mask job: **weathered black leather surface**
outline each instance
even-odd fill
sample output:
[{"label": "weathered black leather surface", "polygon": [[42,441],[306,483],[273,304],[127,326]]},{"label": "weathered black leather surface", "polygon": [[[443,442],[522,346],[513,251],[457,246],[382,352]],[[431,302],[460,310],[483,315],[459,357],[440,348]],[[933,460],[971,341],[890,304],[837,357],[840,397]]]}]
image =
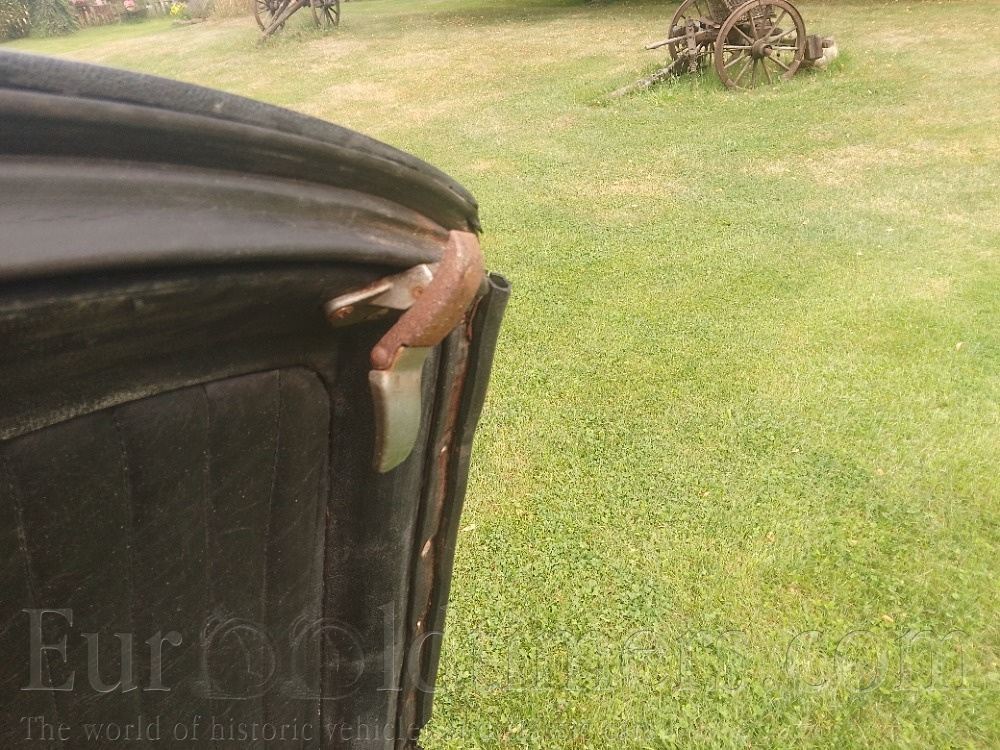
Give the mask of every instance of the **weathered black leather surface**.
[{"label": "weathered black leather surface", "polygon": [[[52,613],[44,619],[47,644],[67,639],[67,658],[47,658],[45,683],[62,687],[73,676],[75,690],[51,692],[47,714],[78,728],[89,722],[128,724],[143,714],[171,727],[200,713],[238,722],[319,723],[321,640],[302,628],[322,621],[325,500],[328,480],[329,401],[326,390],[316,374],[297,368],[244,376],[187,388],[70,420],[5,443],[0,450],[0,503],[15,522],[8,528],[20,535],[19,543],[3,545],[5,580],[21,597],[3,597],[0,648],[7,656],[4,675],[21,677],[6,689],[5,744],[24,738],[26,727],[11,720],[30,715],[34,701],[22,668],[30,651],[24,608],[58,607],[72,610],[72,619]],[[98,633],[101,683],[116,685],[122,678],[121,651],[114,633],[134,634],[133,690],[99,695],[89,681],[87,642],[80,633]],[[149,691],[152,679],[147,637],[176,630],[182,641],[162,648],[162,690]]]},{"label": "weathered black leather surface", "polygon": [[[449,230],[478,226],[475,200],[464,188],[440,171],[414,157],[348,129],[239,96],[147,75],[15,52],[0,50],[0,84],[6,112],[0,123],[0,145],[3,151],[25,154],[110,157],[161,164],[195,163],[247,174],[287,177],[319,184],[347,188],[389,200],[422,213]],[[94,128],[95,120],[114,121],[114,128]]]},{"label": "weathered black leather surface", "polygon": [[[235,97],[144,76],[0,52],[0,542],[0,747],[45,747],[41,716],[54,733],[64,723],[69,737],[59,747],[119,747],[107,734],[132,725],[130,746],[407,749],[429,715],[430,695],[417,687],[434,684],[440,638],[419,639],[441,628],[472,440],[508,288],[496,277],[469,320],[433,351],[424,368],[421,434],[409,459],[386,475],[373,471],[374,415],[368,387],[369,353],[396,316],[340,329],[328,325],[322,303],[415,263],[438,261],[449,230],[477,227],[474,200],[446,176],[415,159],[343,129]],[[131,636],[133,690],[119,641]],[[86,740],[87,728],[104,724],[105,740]],[[37,685],[29,669],[34,657],[42,669]],[[88,642],[97,643],[97,663],[88,660]],[[263,725],[286,731],[268,739]],[[148,640],[163,654],[157,667]],[[42,626],[31,643],[33,616]]]},{"label": "weathered black leather surface", "polygon": [[9,278],[154,264],[176,267],[191,263],[295,262],[329,260],[403,265],[434,260],[447,230],[478,230],[477,203],[466,190],[431,165],[350,130],[248,99],[146,75],[0,50],[0,223],[4,228],[0,273]]}]

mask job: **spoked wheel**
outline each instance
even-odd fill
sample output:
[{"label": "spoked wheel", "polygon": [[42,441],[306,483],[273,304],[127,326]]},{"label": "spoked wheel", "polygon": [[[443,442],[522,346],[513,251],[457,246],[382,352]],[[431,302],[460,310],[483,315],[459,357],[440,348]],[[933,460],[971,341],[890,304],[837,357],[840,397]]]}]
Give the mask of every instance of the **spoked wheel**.
[{"label": "spoked wheel", "polygon": [[257,24],[262,31],[266,30],[274,20],[287,6],[288,0],[253,0],[253,12]]},{"label": "spoked wheel", "polygon": [[340,13],[340,0],[311,0],[311,8],[314,20],[317,26],[321,28],[327,28],[339,25]]},{"label": "spoked wheel", "polygon": [[[711,14],[708,0],[687,0],[678,7],[671,20],[670,33],[671,37],[682,35],[687,31],[689,22],[694,25],[693,31],[698,32],[710,31],[714,24],[711,20]],[[712,40],[701,43],[694,43],[693,50],[687,41],[668,45],[669,52],[672,60],[676,61],[681,57],[687,57],[689,62],[688,68],[691,73],[706,65],[712,50]]]},{"label": "spoked wheel", "polygon": [[715,66],[722,81],[731,89],[744,90],[792,78],[804,58],[806,39],[804,23],[800,14],[787,0],[750,0],[737,8],[724,23],[715,42]]}]

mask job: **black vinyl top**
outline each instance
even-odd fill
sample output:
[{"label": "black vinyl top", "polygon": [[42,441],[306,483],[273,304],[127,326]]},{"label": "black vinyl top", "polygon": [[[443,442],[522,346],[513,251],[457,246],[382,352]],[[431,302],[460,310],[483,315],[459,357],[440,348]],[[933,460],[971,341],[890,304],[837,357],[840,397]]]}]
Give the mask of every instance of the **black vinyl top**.
[{"label": "black vinyl top", "polygon": [[[0,277],[20,277],[67,268],[117,267],[129,261],[182,262],[283,259],[322,260],[325,246],[335,250],[331,259],[403,263],[433,256],[440,237],[450,229],[479,230],[476,200],[448,175],[414,157],[351,130],[267,104],[194,85],[106,67],[0,50],[0,214],[8,239],[0,239]],[[40,225],[63,221],[73,196],[79,195],[87,210],[72,208],[73,220],[95,221],[95,195],[100,195],[101,175],[107,175],[104,207],[133,194],[131,231],[121,217],[93,231]],[[158,232],[157,222],[142,214],[152,210],[151,200],[162,211],[173,211],[173,225]],[[198,193],[199,217],[186,227],[184,200]],[[402,238],[413,234],[416,246],[405,259],[392,257]],[[210,195],[223,187],[222,209],[214,211]],[[143,191],[149,192],[162,179],[161,200]],[[137,230],[146,219],[149,235]],[[212,247],[204,256],[197,245]]]}]

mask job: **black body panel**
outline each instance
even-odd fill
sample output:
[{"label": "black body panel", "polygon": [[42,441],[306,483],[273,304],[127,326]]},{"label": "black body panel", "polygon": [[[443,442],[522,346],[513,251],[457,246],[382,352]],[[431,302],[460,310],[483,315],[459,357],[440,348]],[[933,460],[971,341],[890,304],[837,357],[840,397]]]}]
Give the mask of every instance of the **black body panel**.
[{"label": "black body panel", "polygon": [[[464,321],[430,352],[423,369],[418,443],[404,463],[384,474],[372,469],[375,422],[369,384],[369,353],[399,314],[337,328],[328,322],[323,303],[417,264],[440,261],[451,230],[478,230],[475,202],[461,186],[419,160],[341,128],[237,97],[145,76],[0,51],[0,602],[0,746],[33,747],[52,734],[67,748],[117,746],[128,729],[133,746],[407,749],[428,719],[440,639],[453,555],[473,438],[508,290],[502,277],[488,277]],[[105,741],[87,740],[87,726],[103,726]]]}]

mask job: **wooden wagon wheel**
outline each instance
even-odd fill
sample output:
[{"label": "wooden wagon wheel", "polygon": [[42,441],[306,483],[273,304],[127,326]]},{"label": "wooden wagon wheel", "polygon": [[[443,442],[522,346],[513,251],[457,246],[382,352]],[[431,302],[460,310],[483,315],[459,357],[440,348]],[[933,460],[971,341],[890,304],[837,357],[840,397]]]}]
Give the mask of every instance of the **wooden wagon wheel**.
[{"label": "wooden wagon wheel", "polygon": [[257,24],[262,31],[266,30],[280,13],[284,10],[290,0],[253,0],[253,13]]},{"label": "wooden wagon wheel", "polygon": [[729,88],[743,90],[792,78],[804,58],[806,37],[803,19],[795,7],[785,0],[750,0],[734,10],[724,23],[715,42],[715,66],[721,79]]},{"label": "wooden wagon wheel", "polygon": [[339,25],[340,13],[340,0],[310,0],[311,8],[314,20],[317,26],[321,28],[327,28]]},{"label": "wooden wagon wheel", "polygon": [[[688,23],[702,24],[711,22],[711,11],[708,0],[686,0],[678,8],[671,19],[670,32],[671,37],[682,35],[687,29]],[[667,46],[672,60],[676,61],[683,56],[689,56],[689,72],[693,72],[706,64],[708,56],[711,52],[711,43],[699,44],[695,45],[695,51],[691,52],[688,43],[682,42],[676,44],[672,43]]]}]

